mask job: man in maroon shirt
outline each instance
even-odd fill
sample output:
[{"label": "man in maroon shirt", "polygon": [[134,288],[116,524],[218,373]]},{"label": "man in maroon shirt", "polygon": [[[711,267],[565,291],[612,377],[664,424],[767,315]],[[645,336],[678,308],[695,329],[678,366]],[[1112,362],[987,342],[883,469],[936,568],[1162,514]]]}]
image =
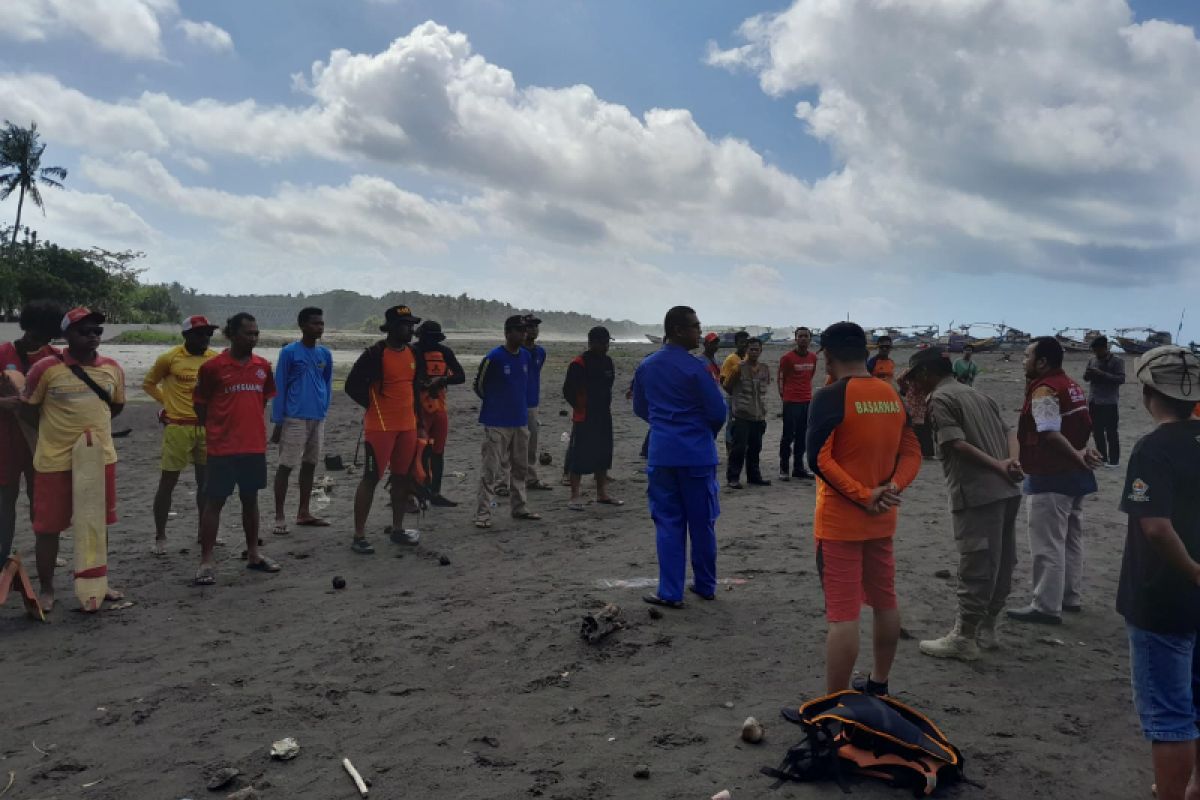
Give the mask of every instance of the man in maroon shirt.
[{"label": "man in maroon shirt", "polygon": [[[812,399],[812,382],[816,370],[817,356],[809,351],[811,330],[802,326],[795,329],[795,346],[780,359],[778,375],[778,387],[783,406],[783,432],[780,442],[780,460],[779,479],[786,482],[792,477],[809,480],[814,477],[804,469],[805,444],[809,406]],[[789,474],[789,459],[793,457],[793,469]]]},{"label": "man in maroon shirt", "polygon": [[253,354],[259,335],[258,323],[249,313],[240,312],[229,318],[223,332],[231,347],[205,363],[199,371],[194,392],[194,405],[198,421],[205,427],[208,452],[207,474],[204,488],[205,502],[201,520],[201,563],[195,579],[196,585],[207,586],[215,583],[214,549],[223,506],[236,487],[241,502],[243,528],[245,533],[247,569],[263,572],[279,572],[280,565],[259,552],[259,524],[258,492],[265,488],[267,479],[265,404],[276,392],[271,366],[267,360]]},{"label": "man in maroon shirt", "polygon": [[[9,410],[0,410],[0,488],[0,567],[8,559],[15,533],[17,504],[22,474],[24,478],[31,511],[33,506],[33,449],[14,412]],[[17,340],[0,344],[0,370],[6,373],[27,374],[31,366],[42,358],[60,353],[48,343],[60,333],[60,324],[66,310],[53,301],[32,301],[22,308],[19,321],[23,335]],[[21,386],[16,386],[13,379],[5,375],[0,377],[0,396],[15,397],[20,393]]]}]

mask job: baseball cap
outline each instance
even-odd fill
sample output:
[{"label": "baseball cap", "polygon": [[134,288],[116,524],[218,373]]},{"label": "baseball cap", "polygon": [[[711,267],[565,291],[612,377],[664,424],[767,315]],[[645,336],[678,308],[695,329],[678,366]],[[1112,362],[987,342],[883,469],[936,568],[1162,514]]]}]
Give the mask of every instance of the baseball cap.
[{"label": "baseball cap", "polygon": [[588,342],[599,341],[608,341],[612,338],[607,328],[601,326],[597,326],[590,329],[588,333]]},{"label": "baseball cap", "polygon": [[524,330],[528,324],[526,315],[512,315],[505,319],[504,328],[505,332],[516,330]]},{"label": "baseball cap", "polygon": [[703,338],[703,342],[707,343],[720,340],[720,335],[714,332],[708,332]]},{"label": "baseball cap", "polygon": [[385,313],[385,319],[384,324],[380,326],[380,331],[388,331],[395,325],[401,323],[406,323],[412,325],[420,323],[421,319],[413,315],[410,308],[406,305],[398,305],[387,309]]},{"label": "baseball cap", "polygon": [[534,314],[527,314],[523,316],[524,324],[527,326],[541,325],[542,321],[539,317],[538,319]]},{"label": "baseball cap", "polygon": [[61,323],[61,330],[65,331],[70,327],[81,322],[90,321],[100,324],[104,323],[105,319],[105,315],[100,312],[94,312],[84,306],[80,306],[71,309],[63,317]]},{"label": "baseball cap", "polygon": [[821,351],[833,348],[866,348],[867,342],[865,331],[858,325],[851,322],[838,322],[824,329],[821,334]]},{"label": "baseball cap", "polygon": [[1200,359],[1188,349],[1175,345],[1166,345],[1151,349],[1135,361],[1135,373],[1140,382],[1173,399],[1200,402]]},{"label": "baseball cap", "polygon": [[218,326],[211,323],[206,316],[200,315],[193,315],[183,320],[182,327],[182,331],[186,332],[194,330],[208,329],[210,333],[216,330]]}]

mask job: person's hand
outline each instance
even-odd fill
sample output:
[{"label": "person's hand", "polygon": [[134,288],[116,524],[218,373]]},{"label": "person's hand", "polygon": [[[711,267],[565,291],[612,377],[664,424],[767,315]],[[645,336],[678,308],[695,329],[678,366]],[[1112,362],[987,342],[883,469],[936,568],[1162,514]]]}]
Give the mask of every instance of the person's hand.
[{"label": "person's hand", "polygon": [[873,489],[867,507],[868,513],[875,515],[882,514],[901,504],[900,491],[896,483],[890,482]]},{"label": "person's hand", "polygon": [[270,439],[270,443],[275,444],[279,444],[281,440],[282,426],[278,424],[275,424]]},{"label": "person's hand", "polygon": [[1105,463],[1103,458],[1095,448],[1091,447],[1087,447],[1079,451],[1084,464],[1087,469],[1094,469]]},{"label": "person's hand", "polygon": [[20,397],[16,395],[6,396],[0,397],[0,409],[14,413],[20,408],[22,401]]},{"label": "person's hand", "polygon": [[1005,472],[1009,479],[1015,482],[1022,482],[1025,476],[1019,460],[1014,457],[1002,463]]}]

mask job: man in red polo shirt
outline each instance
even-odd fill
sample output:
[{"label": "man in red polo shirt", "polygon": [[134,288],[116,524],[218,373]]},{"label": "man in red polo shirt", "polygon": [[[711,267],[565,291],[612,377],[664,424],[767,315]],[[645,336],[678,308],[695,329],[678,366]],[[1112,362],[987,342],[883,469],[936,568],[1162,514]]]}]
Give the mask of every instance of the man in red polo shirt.
[{"label": "man in red polo shirt", "polygon": [[[809,328],[801,326],[795,329],[795,346],[780,359],[778,374],[778,387],[783,406],[783,432],[780,442],[779,456],[780,460],[779,479],[786,482],[792,477],[811,480],[813,476],[803,468],[809,406],[812,399],[812,383],[817,363],[817,356],[809,351],[811,332]],[[794,455],[793,467],[789,473],[789,462]]]},{"label": "man in red polo shirt", "polygon": [[248,569],[273,573],[281,569],[278,564],[259,552],[260,517],[257,493],[265,487],[267,479],[265,404],[276,392],[271,366],[267,360],[252,354],[260,333],[255,317],[241,311],[229,318],[223,332],[231,347],[200,366],[193,401],[196,418],[205,427],[208,457],[204,489],[205,504],[201,520],[201,563],[195,578],[196,585],[205,586],[215,584],[214,548],[223,507],[236,488],[240,497]]}]

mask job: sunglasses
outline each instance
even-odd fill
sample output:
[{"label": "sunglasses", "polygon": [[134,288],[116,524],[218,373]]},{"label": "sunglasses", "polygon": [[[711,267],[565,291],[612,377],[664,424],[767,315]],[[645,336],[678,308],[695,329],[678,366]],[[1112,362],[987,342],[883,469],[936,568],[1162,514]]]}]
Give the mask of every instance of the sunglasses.
[{"label": "sunglasses", "polygon": [[100,326],[89,326],[87,327],[83,327],[77,328],[77,333],[83,336],[103,336],[104,328]]}]

